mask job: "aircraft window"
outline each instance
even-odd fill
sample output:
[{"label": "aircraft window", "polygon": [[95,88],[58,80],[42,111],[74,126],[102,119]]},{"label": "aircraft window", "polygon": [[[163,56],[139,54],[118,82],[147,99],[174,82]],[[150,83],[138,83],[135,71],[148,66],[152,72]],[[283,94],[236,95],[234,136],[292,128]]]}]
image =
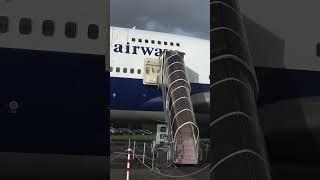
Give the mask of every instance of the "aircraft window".
[{"label": "aircraft window", "polygon": [[98,39],[99,35],[99,29],[98,25],[92,24],[91,23],[88,27],[88,38],[91,39]]},{"label": "aircraft window", "polygon": [[28,35],[26,34],[31,34],[32,30],[32,22],[30,18],[21,18],[20,20],[19,27],[19,31],[21,34]]},{"label": "aircraft window", "polygon": [[160,130],[160,132],[166,132],[166,127],[161,127]]},{"label": "aircraft window", "polygon": [[141,74],[141,69],[138,69],[137,72],[139,74]]},{"label": "aircraft window", "polygon": [[135,38],[132,38],[132,42],[135,42]]},{"label": "aircraft window", "polygon": [[148,43],[148,41],[149,40],[145,39],[145,43]]},{"label": "aircraft window", "polygon": [[138,39],[139,42],[142,42],[142,39]]},{"label": "aircraft window", "polygon": [[154,44],[155,44],[155,40],[151,40],[151,43]]},{"label": "aircraft window", "polygon": [[134,73],[134,69],[132,67],[130,70],[131,75],[132,74]]},{"label": "aircraft window", "polygon": [[0,16],[0,33],[7,33],[8,31],[9,20],[8,17],[2,16]]},{"label": "aircraft window", "polygon": [[175,44],[172,42],[170,42],[170,45],[173,46]]},{"label": "aircraft window", "polygon": [[120,67],[116,67],[116,72],[120,72]]},{"label": "aircraft window", "polygon": [[146,74],[149,74],[150,72],[150,68],[148,67],[146,67]]},{"label": "aircraft window", "polygon": [[65,36],[68,38],[75,38],[77,35],[77,24],[73,22],[67,22],[65,25]]},{"label": "aircraft window", "polygon": [[167,42],[164,42],[164,45],[167,45]]},{"label": "aircraft window", "polygon": [[320,57],[320,43],[318,43],[317,46],[317,51],[316,49],[317,53],[316,51],[318,57]]},{"label": "aircraft window", "polygon": [[161,41],[158,41],[158,44],[161,45]]},{"label": "aircraft window", "polygon": [[180,44],[181,43],[176,43],[176,47],[177,45],[179,48]]},{"label": "aircraft window", "polygon": [[123,68],[123,73],[127,73],[127,68]]},{"label": "aircraft window", "polygon": [[45,20],[44,22],[43,20],[42,28],[42,32],[44,36],[53,36],[54,32],[54,22],[51,20]]}]

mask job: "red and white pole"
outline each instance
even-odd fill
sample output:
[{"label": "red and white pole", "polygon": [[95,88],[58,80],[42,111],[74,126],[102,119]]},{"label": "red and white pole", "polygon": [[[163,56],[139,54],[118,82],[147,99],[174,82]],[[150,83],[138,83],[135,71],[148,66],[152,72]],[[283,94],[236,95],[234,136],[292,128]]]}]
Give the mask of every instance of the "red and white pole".
[{"label": "red and white pole", "polygon": [[131,148],[128,148],[128,153],[127,168],[127,176],[126,180],[129,180],[129,174],[131,171],[130,167],[131,157],[132,152]]}]

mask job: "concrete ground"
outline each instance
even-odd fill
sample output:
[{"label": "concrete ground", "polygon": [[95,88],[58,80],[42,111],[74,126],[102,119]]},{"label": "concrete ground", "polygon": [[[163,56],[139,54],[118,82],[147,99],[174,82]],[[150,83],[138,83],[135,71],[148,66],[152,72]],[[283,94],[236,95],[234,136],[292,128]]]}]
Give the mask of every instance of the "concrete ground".
[{"label": "concrete ground", "polygon": [[107,165],[109,164],[107,156],[90,156],[68,155],[37,154],[25,153],[0,152],[0,180],[23,179],[31,179],[35,180],[40,179],[51,180],[62,180],[66,179],[71,180],[75,179],[80,180],[84,179],[85,180],[106,180],[108,175],[109,166]]},{"label": "concrete ground", "polygon": [[[152,179],[161,180],[167,179],[196,180],[209,180],[209,167],[200,172],[194,175],[189,176],[184,176],[187,175],[200,170],[207,166],[208,164],[203,163],[199,165],[195,166],[182,166],[175,168],[173,165],[168,168],[165,167],[160,169],[161,173],[168,175],[169,176],[160,175],[152,170],[145,167],[138,159],[134,159],[130,165],[132,170],[130,174],[130,180],[154,180]],[[118,143],[111,143],[110,167],[110,180],[125,180],[126,178],[127,155],[125,151],[127,142],[123,143],[124,144]],[[150,168],[152,165],[152,159],[149,154],[149,158],[146,158],[145,162]],[[176,177],[178,176],[183,176],[185,177]],[[140,156],[140,161],[142,158]]]},{"label": "concrete ground", "polygon": [[[132,173],[131,171],[130,176],[130,180],[151,180],[155,179],[156,180],[175,179],[180,180],[178,179],[185,180],[209,180],[209,170],[208,168],[201,172],[197,174],[185,177],[171,177],[160,175],[146,168],[139,163],[135,161],[138,161],[136,160],[132,160],[135,162],[131,164]],[[160,171],[164,174],[171,176],[183,176],[191,173],[197,171],[206,166],[207,165],[203,165],[200,167],[192,167],[192,166],[173,168],[175,167],[171,167],[167,169],[160,169]],[[122,162],[120,168],[118,165],[119,162],[115,163],[111,162],[110,167],[110,179],[113,180],[125,180],[126,176],[126,161]],[[118,155],[110,155],[111,159]]]}]

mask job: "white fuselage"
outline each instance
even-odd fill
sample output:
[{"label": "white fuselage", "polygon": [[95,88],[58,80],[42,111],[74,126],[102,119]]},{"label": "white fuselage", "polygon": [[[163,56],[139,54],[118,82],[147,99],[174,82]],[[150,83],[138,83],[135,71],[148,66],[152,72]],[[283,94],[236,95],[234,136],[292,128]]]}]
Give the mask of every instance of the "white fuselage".
[{"label": "white fuselage", "polygon": [[[164,49],[178,50],[185,53],[185,64],[191,71],[188,73],[190,82],[192,83],[209,84],[209,77],[210,71],[209,64],[210,42],[207,40],[200,39],[177,35],[164,33],[141,30],[116,27],[111,27],[110,30],[110,50],[111,54],[110,65],[113,69],[110,74],[112,77],[138,79],[143,79],[144,60],[147,58],[159,58]],[[127,68],[129,72],[124,73],[122,68]],[[120,72],[116,72],[116,67],[120,67]],[[130,69],[134,68],[134,73],[130,73]],[[137,73],[138,68],[143,72]],[[159,40],[161,44],[158,44]],[[163,44],[167,42],[167,45]]]},{"label": "white fuselage", "polygon": [[[127,117],[140,118],[128,114],[139,111],[141,115],[144,114],[144,118],[148,118],[148,113],[163,111],[162,104],[162,97],[161,90],[151,86],[143,85],[144,64],[145,58],[159,58],[164,50],[165,49],[177,50],[185,53],[185,62],[189,80],[192,86],[192,94],[197,94],[204,93],[209,91],[209,86],[210,62],[209,58],[210,54],[210,44],[208,40],[200,39],[177,35],[164,33],[141,30],[116,27],[110,27],[110,74],[111,80],[110,87],[111,111],[112,109],[111,117],[123,119],[118,116],[112,116],[118,112],[122,115]],[[163,119],[163,117],[157,116],[158,120]]]}]

